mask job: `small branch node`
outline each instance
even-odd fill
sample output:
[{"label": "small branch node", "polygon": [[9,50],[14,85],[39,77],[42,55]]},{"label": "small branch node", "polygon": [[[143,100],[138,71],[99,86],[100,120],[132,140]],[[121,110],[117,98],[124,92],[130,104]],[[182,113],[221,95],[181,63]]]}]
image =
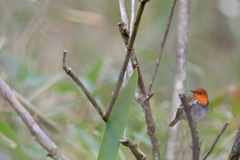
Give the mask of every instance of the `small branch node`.
[{"label": "small branch node", "polygon": [[196,105],[197,101],[196,99],[193,103],[190,103],[190,108],[192,108]]},{"label": "small branch node", "polygon": [[144,160],[148,157],[137,147],[137,144],[134,144],[132,140],[126,137],[125,132],[126,132],[126,128],[123,135],[123,138],[117,142],[121,142],[123,146],[128,147],[134,155],[135,156],[137,160]]},{"label": "small branch node", "polygon": [[149,93],[151,94],[147,94],[146,99],[148,101],[151,99],[154,94],[154,92]]}]

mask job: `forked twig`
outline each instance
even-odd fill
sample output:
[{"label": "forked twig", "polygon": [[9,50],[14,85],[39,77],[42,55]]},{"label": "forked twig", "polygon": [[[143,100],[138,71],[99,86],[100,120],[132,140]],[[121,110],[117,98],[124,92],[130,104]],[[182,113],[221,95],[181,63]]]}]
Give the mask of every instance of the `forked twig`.
[{"label": "forked twig", "polygon": [[137,147],[137,144],[134,144],[132,140],[126,137],[126,128],[125,128],[123,136],[121,140],[118,141],[122,143],[122,145],[123,145],[129,148],[132,152],[137,160],[144,160],[148,157]]}]

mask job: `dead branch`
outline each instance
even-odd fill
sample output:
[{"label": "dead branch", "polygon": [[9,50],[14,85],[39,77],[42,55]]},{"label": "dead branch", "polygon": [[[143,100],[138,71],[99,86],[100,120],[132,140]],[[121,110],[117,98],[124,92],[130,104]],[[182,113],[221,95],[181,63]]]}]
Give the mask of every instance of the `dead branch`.
[{"label": "dead branch", "polygon": [[206,160],[207,158],[210,154],[218,141],[223,133],[227,127],[229,125],[230,121],[227,121],[221,130],[218,134],[212,145],[208,151],[207,152],[202,159],[202,160]]},{"label": "dead branch", "polygon": [[35,136],[36,139],[35,140],[45,149],[49,152],[49,156],[50,156],[56,160],[67,160],[67,158],[65,156],[57,146],[51,140],[40,127],[34,120],[32,116],[29,113],[21,104],[17,99],[12,91],[8,85],[0,78],[0,93],[4,100],[8,102],[13,108],[21,118],[26,125],[29,129],[32,135]]},{"label": "dead branch", "polygon": [[105,117],[104,119],[104,114],[101,108],[98,104],[97,102],[91,94],[80,80],[72,70],[72,69],[65,65],[66,59],[66,54],[67,54],[66,50],[64,50],[63,59],[63,65],[62,67],[66,73],[67,74],[70,76],[81,89],[92,104],[99,114],[104,121],[106,121]]}]

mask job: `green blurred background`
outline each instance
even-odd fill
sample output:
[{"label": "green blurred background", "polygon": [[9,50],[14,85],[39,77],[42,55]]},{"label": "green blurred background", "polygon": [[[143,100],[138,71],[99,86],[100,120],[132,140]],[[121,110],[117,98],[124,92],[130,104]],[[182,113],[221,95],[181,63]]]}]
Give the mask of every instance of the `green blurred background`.
[{"label": "green blurred background", "polygon": [[[124,58],[124,47],[122,39],[117,27],[120,17],[118,1],[96,0],[85,1],[81,0],[55,1],[47,0],[0,0],[0,76],[10,87],[20,94],[18,97],[22,103],[32,115],[38,110],[40,120],[45,132],[59,147],[69,159],[74,160],[84,159],[89,160],[96,159],[105,125],[96,111],[70,77],[62,70],[62,60],[63,50],[67,50],[67,63],[84,83],[104,109],[108,104],[121,66]],[[240,0],[218,0],[214,1],[204,0],[191,0],[190,5],[190,18],[188,47],[186,93],[190,94],[189,90],[201,87],[207,89],[210,99],[210,112],[206,119],[199,123],[200,139],[204,139],[201,150],[202,155],[207,151],[218,133],[227,120],[231,121],[209,158],[217,160],[228,158],[239,123],[240,117],[240,56],[239,52],[240,48]],[[163,160],[166,153],[168,126],[170,119],[171,103],[175,63],[177,19],[177,5],[164,52],[153,88],[155,94],[151,101],[152,110],[160,143],[160,149]],[[146,86],[149,84],[150,78],[156,59],[169,12],[171,1],[167,0],[151,0],[146,6],[139,29],[135,45],[135,49]],[[21,154],[31,160],[50,160],[45,150],[36,142],[25,125],[9,105],[0,98],[0,131],[0,159],[9,160],[16,155]],[[145,119],[141,106],[134,101],[127,127],[127,136],[137,143],[140,149],[151,158],[151,146],[146,127]],[[179,159],[188,159],[192,156],[189,146],[191,139],[187,123],[183,121],[181,133],[181,147],[179,153]],[[121,145],[117,159],[126,160],[135,159],[129,150]],[[10,138],[16,149],[1,139],[11,132],[14,138]],[[126,1],[126,6],[130,20],[130,0]],[[3,131],[4,126],[13,130]],[[136,12],[140,2],[136,1]]]}]

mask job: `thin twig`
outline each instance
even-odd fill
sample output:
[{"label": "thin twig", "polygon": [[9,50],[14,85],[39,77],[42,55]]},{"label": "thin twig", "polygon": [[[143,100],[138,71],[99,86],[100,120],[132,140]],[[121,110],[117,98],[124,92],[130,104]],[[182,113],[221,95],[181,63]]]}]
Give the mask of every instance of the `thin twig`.
[{"label": "thin twig", "polygon": [[227,160],[239,160],[240,158],[240,124],[239,127],[237,131],[233,146],[232,147],[231,154],[230,152],[229,159]]},{"label": "thin twig", "polygon": [[172,19],[173,13],[174,13],[175,5],[177,0],[173,0],[170,11],[168,18],[167,24],[165,30],[162,41],[160,47],[159,53],[157,58],[155,66],[152,74],[150,83],[148,89],[148,94],[152,93],[151,92],[152,87],[154,82],[158,67],[163,53],[163,51],[165,44],[168,34]]},{"label": "thin twig", "polygon": [[65,156],[57,146],[52,141],[45,133],[40,127],[34,120],[32,116],[29,113],[21,104],[17,99],[12,91],[8,85],[0,78],[0,94],[3,98],[6,101],[10,104],[20,117],[29,129],[32,135],[35,136],[36,139],[35,139],[45,150],[49,152],[49,156],[50,156],[56,160],[67,160],[67,158]]},{"label": "thin twig", "polygon": [[127,48],[127,50],[123,64],[120,72],[118,78],[114,91],[108,106],[106,111],[105,114],[105,121],[106,119],[106,122],[109,117],[113,107],[117,98],[123,81],[124,75],[126,70],[130,55],[133,49],[133,47],[136,37],[137,33],[141,18],[145,5],[147,1],[148,0],[144,0],[143,2],[142,0],[138,11],[136,20],[134,26],[132,36],[130,38],[129,44]]},{"label": "thin twig", "polygon": [[63,57],[63,66],[65,66],[66,60],[66,56],[67,52],[68,51],[64,50]]},{"label": "thin twig", "polygon": [[227,121],[221,130],[218,134],[212,145],[208,151],[207,152],[202,159],[202,160],[206,160],[207,158],[210,154],[218,141],[225,130],[228,126],[230,122],[231,121]]},{"label": "thin twig", "polygon": [[197,126],[193,116],[191,112],[191,108],[190,105],[187,100],[186,95],[184,92],[180,92],[182,93],[179,93],[179,96],[182,102],[184,109],[185,112],[188,120],[189,127],[191,131],[192,141],[192,146],[193,160],[199,160],[200,155],[200,151],[201,143],[199,141],[199,134]]},{"label": "thin twig", "polygon": [[143,160],[147,159],[147,157],[137,146],[137,144],[134,144],[132,140],[126,137],[126,128],[123,135],[123,136],[121,140],[118,141],[122,143],[122,145],[123,145],[129,148],[132,152],[137,160]]},{"label": "thin twig", "polygon": [[65,58],[66,60],[66,52],[67,54],[66,50],[64,50],[63,59],[63,66],[62,66],[64,70],[75,82],[81,89],[92,104],[99,114],[104,121],[105,121],[104,117],[104,113],[101,108],[98,104],[97,102],[91,94],[80,80],[72,70],[68,66],[64,65],[66,61]]}]

